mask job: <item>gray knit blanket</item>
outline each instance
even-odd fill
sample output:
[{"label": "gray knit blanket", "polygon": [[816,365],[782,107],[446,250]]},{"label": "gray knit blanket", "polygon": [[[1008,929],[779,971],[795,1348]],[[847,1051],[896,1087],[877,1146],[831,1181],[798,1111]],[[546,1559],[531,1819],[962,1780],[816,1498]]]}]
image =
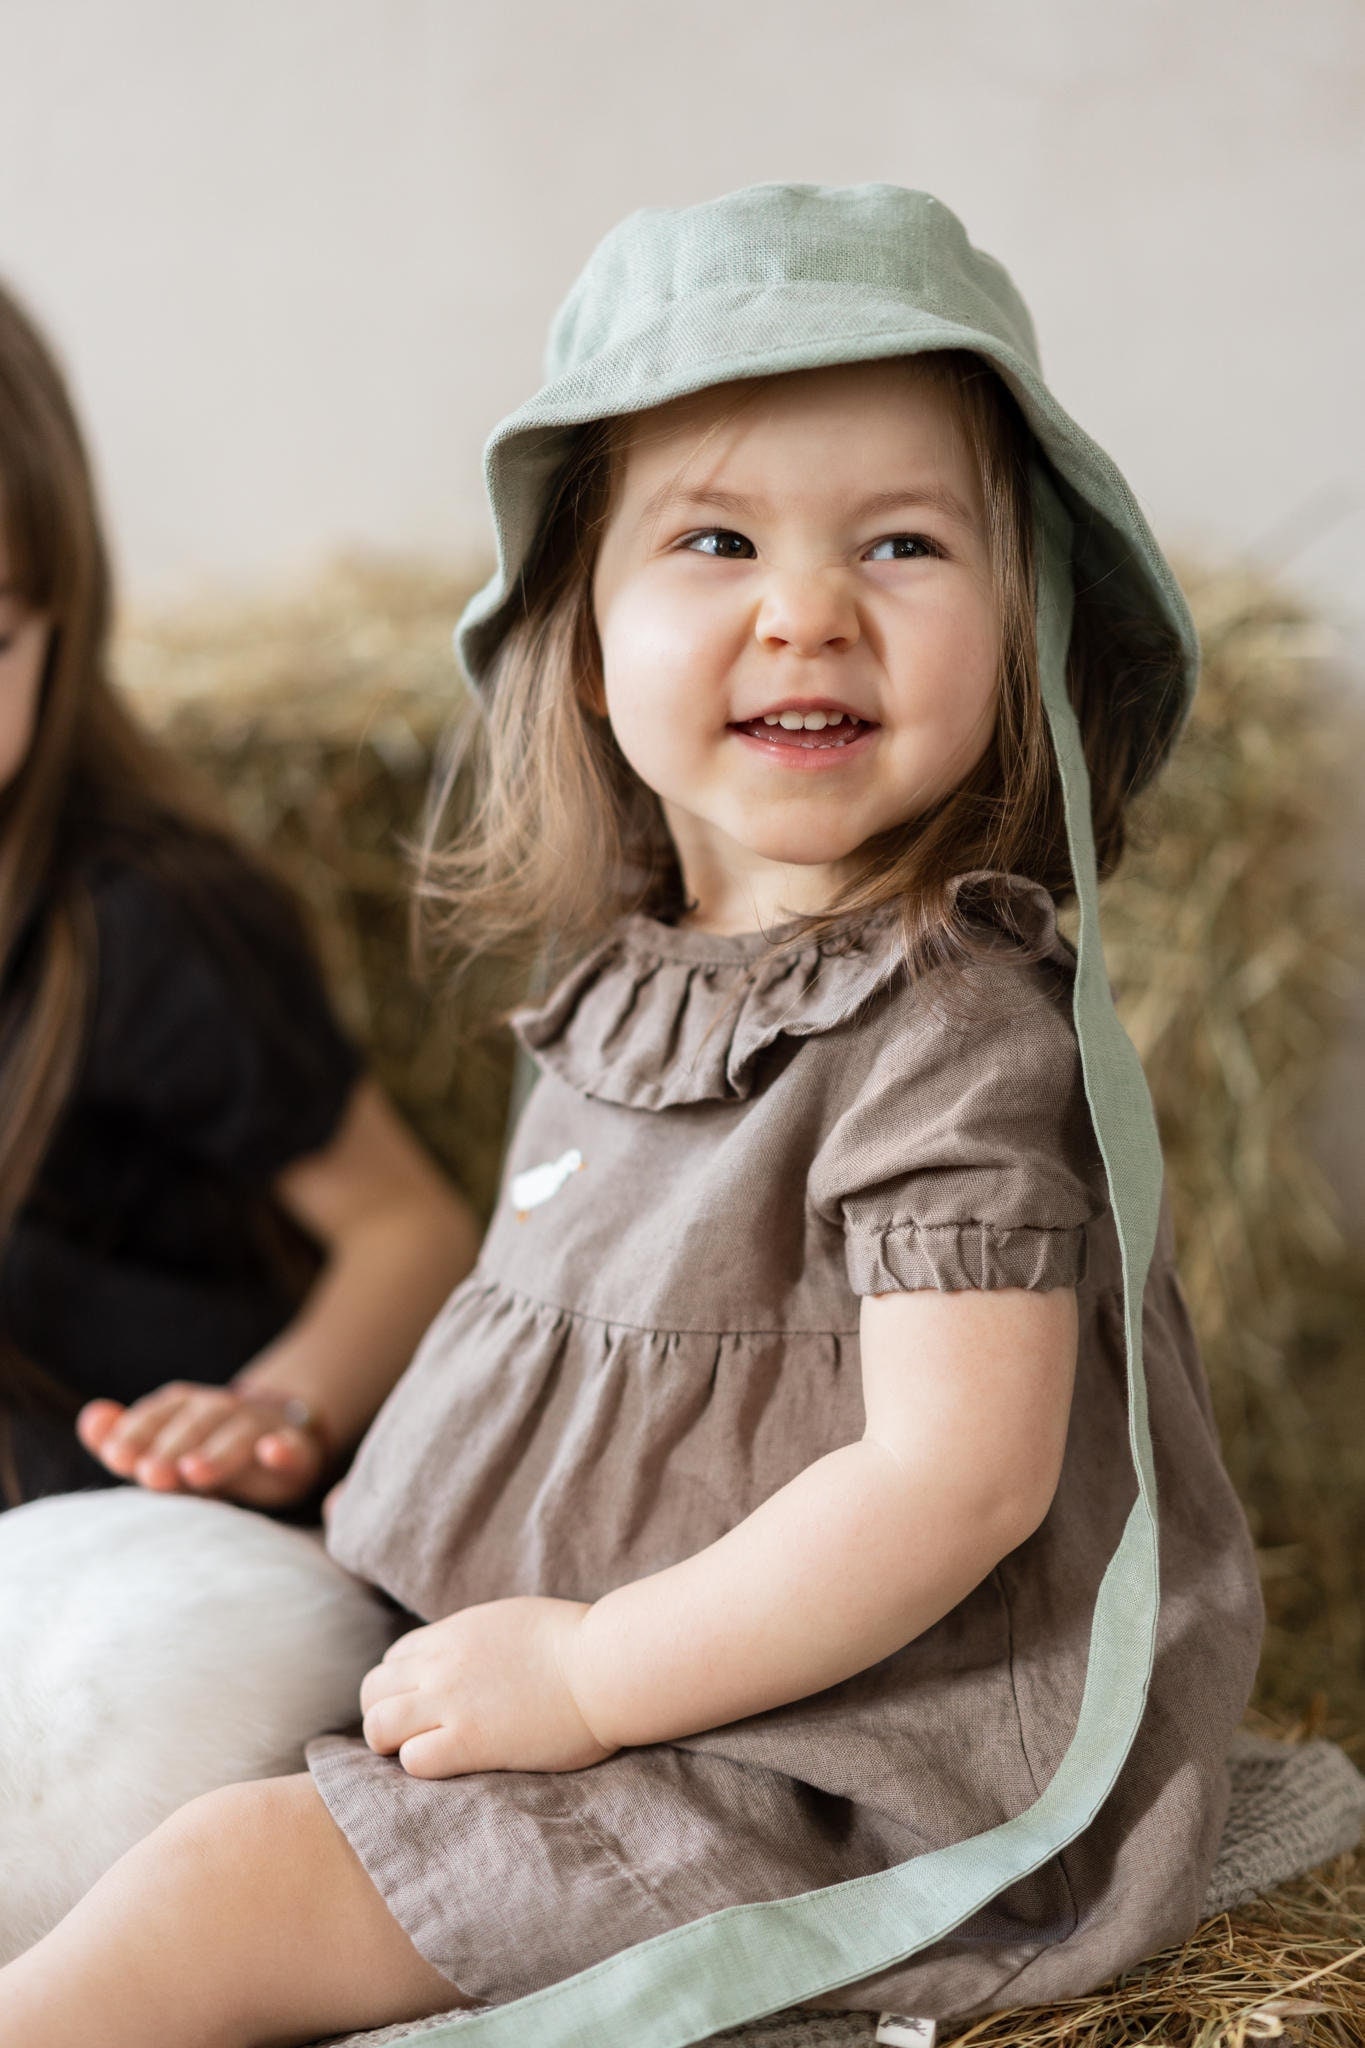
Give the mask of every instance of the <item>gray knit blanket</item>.
[{"label": "gray knit blanket", "polygon": [[[1227,1821],[1205,1899],[1205,1919],[1238,1906],[1356,1846],[1365,1827],[1365,1779],[1337,1745],[1318,1739],[1290,1745],[1239,1733],[1230,1757],[1231,1799]],[[877,2021],[869,2013],[831,2014],[792,2010],[713,2036],[712,2048],[733,2044],[757,2044],[757,2048],[871,2048]],[[460,2011],[335,2039],[329,2048],[379,2048],[379,2044],[404,2041],[470,2016]]]}]

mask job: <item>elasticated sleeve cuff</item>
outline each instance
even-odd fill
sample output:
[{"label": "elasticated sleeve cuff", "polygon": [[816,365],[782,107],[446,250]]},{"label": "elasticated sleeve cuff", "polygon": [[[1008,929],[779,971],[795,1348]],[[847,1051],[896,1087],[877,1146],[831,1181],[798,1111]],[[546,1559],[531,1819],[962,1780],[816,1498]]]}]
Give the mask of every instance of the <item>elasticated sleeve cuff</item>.
[{"label": "elasticated sleeve cuff", "polygon": [[924,1289],[947,1291],[1019,1288],[1042,1291],[1078,1285],[1086,1273],[1086,1228],[1002,1228],[975,1222],[924,1227],[908,1222],[879,1230],[852,1231],[846,1238],[847,1269],[852,1289],[860,1296]]}]

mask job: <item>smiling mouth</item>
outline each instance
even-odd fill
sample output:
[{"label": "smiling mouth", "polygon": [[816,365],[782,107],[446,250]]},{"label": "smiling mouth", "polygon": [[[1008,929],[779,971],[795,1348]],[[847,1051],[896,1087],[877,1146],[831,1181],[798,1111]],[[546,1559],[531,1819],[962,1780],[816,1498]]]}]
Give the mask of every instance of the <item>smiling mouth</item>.
[{"label": "smiling mouth", "polygon": [[776,747],[813,751],[844,750],[877,728],[875,722],[862,719],[849,712],[818,712],[801,714],[769,714],[731,724],[729,730]]}]

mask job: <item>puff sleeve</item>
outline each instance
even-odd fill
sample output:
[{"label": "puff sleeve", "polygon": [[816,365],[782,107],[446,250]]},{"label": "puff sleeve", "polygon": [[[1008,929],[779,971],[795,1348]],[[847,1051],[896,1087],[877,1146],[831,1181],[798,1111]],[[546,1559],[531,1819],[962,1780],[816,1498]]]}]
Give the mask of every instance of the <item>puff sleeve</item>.
[{"label": "puff sleeve", "polygon": [[917,1289],[1049,1289],[1077,1284],[1085,1274],[1088,1232],[1107,1207],[1104,1175],[1086,1104],[1079,1053],[1070,1016],[1070,978],[1052,963],[968,968],[946,988],[908,987],[869,1031],[873,1049],[857,1086],[812,1166],[811,1193],[818,1211],[844,1231],[849,1282],[859,1296]]}]

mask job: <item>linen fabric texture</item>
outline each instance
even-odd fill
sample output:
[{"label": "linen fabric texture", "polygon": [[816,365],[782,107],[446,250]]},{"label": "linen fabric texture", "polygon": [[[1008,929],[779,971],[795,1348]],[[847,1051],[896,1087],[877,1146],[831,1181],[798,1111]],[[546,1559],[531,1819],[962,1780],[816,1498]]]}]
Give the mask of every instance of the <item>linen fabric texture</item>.
[{"label": "linen fabric texture", "polygon": [[[908,1287],[1078,1287],[1081,1359],[1062,1482],[1043,1527],[941,1622],[873,1669],[806,1700],[679,1742],[623,1751],[588,1771],[415,1780],[352,1734],[320,1738],[308,1759],[324,1798],[416,1947],[468,1997],[499,2004],[560,1980],[630,1945],[738,1902],[781,1898],[884,1868],[1004,1822],[1029,1807],[1060,1761],[1076,1721],[1097,1587],[1130,1508],[1121,1267],[1070,1014],[1075,963],[1043,889],[1016,877],[987,962],[912,979],[886,920],[846,950],[699,934],[631,917],[518,1026],[544,1071],[523,1114],[485,1250],[373,1425],[337,1504],[329,1538],[334,1555],[423,1619],[519,1592],[590,1600],[706,1546],[816,1457],[862,1434],[858,1297]],[[957,2014],[1080,1992],[1195,1925],[1227,1805],[1225,1755],[1254,1673],[1261,1615],[1248,1533],[1224,1474],[1164,1221],[1143,1304],[1147,1373],[1164,1517],[1162,1617],[1148,1711],[1113,1794],[1082,1838],[920,1956],[826,1997],[829,2006]],[[547,1200],[518,1214],[511,1191],[518,1174],[576,1151],[583,1161]]]}]

